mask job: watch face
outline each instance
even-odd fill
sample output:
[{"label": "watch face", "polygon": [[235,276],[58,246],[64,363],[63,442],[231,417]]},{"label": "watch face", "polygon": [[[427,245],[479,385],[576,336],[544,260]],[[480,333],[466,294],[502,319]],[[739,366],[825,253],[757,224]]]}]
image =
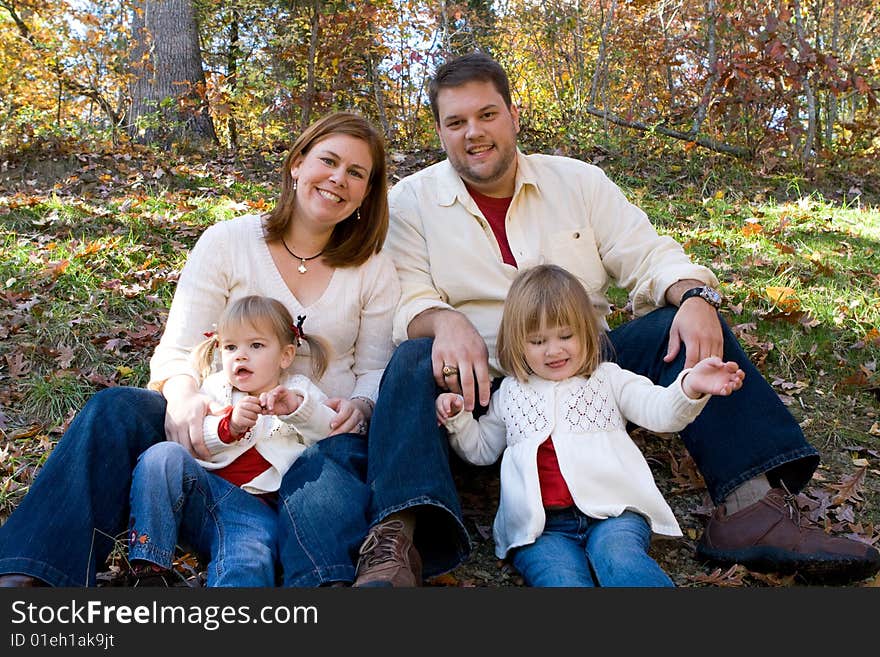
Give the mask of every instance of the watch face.
[{"label": "watch face", "polygon": [[709,302],[717,307],[721,304],[721,295],[714,289],[707,286],[703,288],[702,296]]}]

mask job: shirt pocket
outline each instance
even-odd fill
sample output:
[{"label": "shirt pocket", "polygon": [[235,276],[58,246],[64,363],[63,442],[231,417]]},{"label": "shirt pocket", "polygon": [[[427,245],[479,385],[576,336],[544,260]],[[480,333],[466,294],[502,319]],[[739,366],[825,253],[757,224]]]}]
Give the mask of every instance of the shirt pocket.
[{"label": "shirt pocket", "polygon": [[607,276],[598,253],[592,228],[587,225],[549,232],[544,251],[545,255],[544,262],[562,267],[580,279],[592,297],[606,286]]}]

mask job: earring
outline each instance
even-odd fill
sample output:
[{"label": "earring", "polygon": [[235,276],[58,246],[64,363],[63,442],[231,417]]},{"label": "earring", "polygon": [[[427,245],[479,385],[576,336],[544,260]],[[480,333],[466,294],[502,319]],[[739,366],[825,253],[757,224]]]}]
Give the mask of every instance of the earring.
[{"label": "earring", "polygon": [[294,193],[298,190],[297,189],[298,179],[294,178],[292,180],[292,189]]},{"label": "earring", "polygon": [[356,221],[360,221],[361,217],[359,209],[359,206],[356,210],[355,217]]}]

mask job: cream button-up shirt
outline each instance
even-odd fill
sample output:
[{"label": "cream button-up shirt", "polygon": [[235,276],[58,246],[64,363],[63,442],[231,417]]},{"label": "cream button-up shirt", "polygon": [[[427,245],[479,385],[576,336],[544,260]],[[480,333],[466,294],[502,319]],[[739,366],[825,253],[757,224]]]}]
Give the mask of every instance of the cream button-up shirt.
[{"label": "cream button-up shirt", "polygon": [[432,308],[449,308],[464,313],[487,342],[493,377],[501,374],[495,358],[496,339],[503,306],[510,285],[519,270],[544,263],[560,265],[576,276],[587,289],[602,321],[611,309],[605,292],[612,283],[629,291],[636,316],[666,305],[665,290],[681,279],[696,279],[715,286],[718,281],[709,269],[693,264],[675,239],[659,235],[644,212],[628,201],[618,187],[598,167],[570,158],[540,154],[526,155],[518,152],[515,189],[505,222],[509,243],[518,267],[505,264],[491,228],[448,160],[440,162],[395,183],[389,194],[391,221],[386,247],[397,268],[402,292],[394,322],[394,343],[405,341],[409,324],[419,313]]}]

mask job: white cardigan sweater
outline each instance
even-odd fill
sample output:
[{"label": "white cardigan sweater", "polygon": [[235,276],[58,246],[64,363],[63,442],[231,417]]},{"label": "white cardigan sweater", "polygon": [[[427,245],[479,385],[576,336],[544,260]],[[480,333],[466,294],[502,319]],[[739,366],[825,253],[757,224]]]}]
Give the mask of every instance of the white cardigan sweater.
[{"label": "white cardigan sweater", "polygon": [[[252,446],[273,466],[240,487],[248,492],[259,494],[278,490],[283,477],[293,462],[307,447],[325,438],[331,431],[330,422],[336,413],[323,403],[328,397],[305,376],[293,375],[282,380],[282,385],[303,397],[303,401],[293,413],[281,416],[261,415],[255,425],[245,437],[232,443],[225,443],[219,438],[218,427],[223,415],[207,415],[204,421],[204,442],[213,455],[211,462],[196,459],[206,470],[214,470],[227,466]],[[233,405],[247,394],[233,387],[221,371],[207,377],[200,389],[223,407]]]},{"label": "white cardigan sweater", "polygon": [[490,465],[503,453],[500,477],[500,501],[493,528],[496,555],[503,559],[510,549],[532,543],[543,531],[545,520],[537,468],[537,447],[551,435],[561,471],[577,507],[588,516],[601,519],[618,516],[626,510],[638,512],[648,520],[654,533],[669,536],[682,536],[675,517],[656,486],[647,461],[625,430],[627,420],[652,431],[665,433],[679,431],[696,418],[709,399],[708,395],[696,400],[687,397],[680,386],[687,369],[668,387],[656,386],[648,379],[605,361],[589,378],[575,377],[556,382],[532,376],[526,384],[507,376],[491,399],[487,413],[475,422],[471,413],[462,412],[445,422],[452,448],[467,461],[479,465]]}]

